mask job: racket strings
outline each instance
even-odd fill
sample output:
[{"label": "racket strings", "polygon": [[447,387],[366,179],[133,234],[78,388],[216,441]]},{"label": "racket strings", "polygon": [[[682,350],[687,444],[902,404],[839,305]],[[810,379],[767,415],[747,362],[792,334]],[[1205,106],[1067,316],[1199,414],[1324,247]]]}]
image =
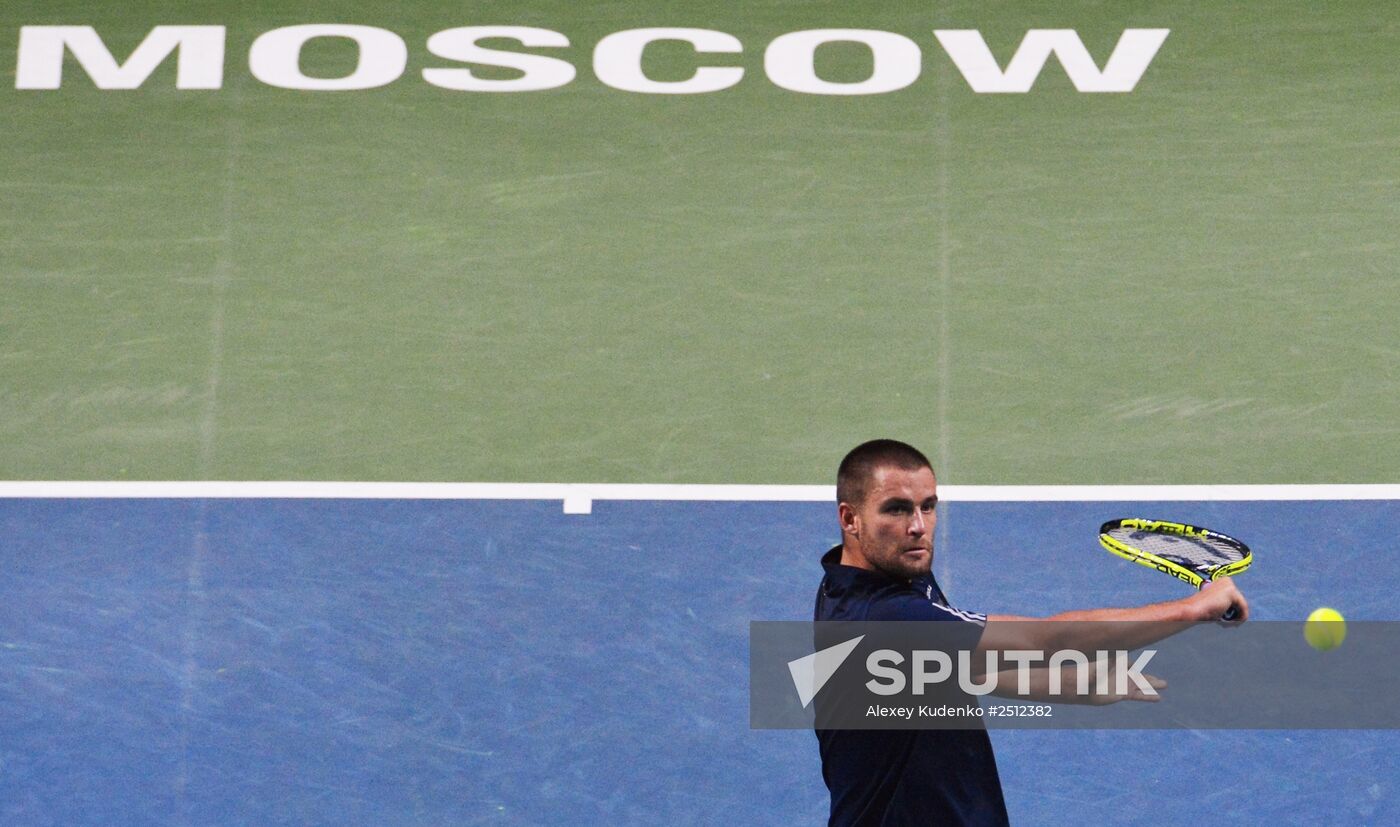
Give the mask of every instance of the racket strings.
[{"label": "racket strings", "polygon": [[1228,543],[1207,537],[1194,537],[1161,533],[1131,528],[1117,528],[1109,531],[1107,535],[1126,545],[1197,570],[1214,568],[1244,559],[1245,554],[1241,549]]}]

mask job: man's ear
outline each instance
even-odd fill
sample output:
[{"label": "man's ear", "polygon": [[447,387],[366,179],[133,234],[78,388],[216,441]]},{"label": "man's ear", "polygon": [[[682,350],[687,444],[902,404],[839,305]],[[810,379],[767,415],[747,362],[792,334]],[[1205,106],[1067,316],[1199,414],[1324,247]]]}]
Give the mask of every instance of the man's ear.
[{"label": "man's ear", "polygon": [[843,533],[858,537],[860,529],[860,519],[859,515],[854,507],[847,503],[841,502],[838,507],[838,514],[840,526]]}]

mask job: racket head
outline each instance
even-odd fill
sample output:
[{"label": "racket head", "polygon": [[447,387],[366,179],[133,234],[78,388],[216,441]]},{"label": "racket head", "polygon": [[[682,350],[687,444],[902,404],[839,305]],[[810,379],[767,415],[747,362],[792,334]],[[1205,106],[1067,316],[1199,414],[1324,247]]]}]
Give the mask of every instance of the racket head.
[{"label": "racket head", "polygon": [[1102,546],[1111,553],[1165,573],[1199,588],[1207,581],[1240,573],[1249,567],[1252,561],[1252,552],[1245,543],[1228,535],[1205,528],[1177,522],[1137,518],[1124,518],[1106,522],[1101,526],[1099,538]]}]

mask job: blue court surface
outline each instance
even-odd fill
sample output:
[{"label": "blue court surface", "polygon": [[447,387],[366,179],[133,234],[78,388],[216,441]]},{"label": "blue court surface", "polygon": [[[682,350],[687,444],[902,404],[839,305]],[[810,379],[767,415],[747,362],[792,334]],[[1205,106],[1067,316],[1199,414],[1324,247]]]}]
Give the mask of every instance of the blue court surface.
[{"label": "blue court surface", "polygon": [[[836,539],[833,507],[818,503],[599,502],[589,515],[565,515],[556,501],[192,500],[13,500],[0,500],[0,701],[0,823],[29,825],[516,824],[811,824],[823,822],[827,803],[812,734],[748,728],[748,622],[809,618],[821,552]],[[1315,606],[1332,605],[1356,621],[1395,618],[1396,569],[1361,565],[1391,551],[1400,527],[1400,502],[1364,502],[954,503],[943,506],[935,571],[955,604],[978,610],[1042,615],[1073,608],[1141,603],[1181,596],[1180,585],[1098,550],[1096,526],[1112,516],[1156,516],[1216,527],[1251,541],[1257,563],[1240,581],[1258,620],[1299,620]],[[1400,823],[1400,733],[1388,731],[998,731],[993,734],[1013,822],[1165,824]]]}]

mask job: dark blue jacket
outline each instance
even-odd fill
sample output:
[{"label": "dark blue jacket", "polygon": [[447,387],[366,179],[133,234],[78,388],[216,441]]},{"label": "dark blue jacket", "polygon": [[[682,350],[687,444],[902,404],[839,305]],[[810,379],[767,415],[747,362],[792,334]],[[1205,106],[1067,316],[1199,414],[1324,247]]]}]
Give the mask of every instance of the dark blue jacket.
[{"label": "dark blue jacket", "polygon": [[[817,730],[825,781],[831,793],[831,826],[973,825],[1007,825],[1008,819],[990,739],[981,726],[973,729],[927,730]],[[822,558],[825,575],[817,594],[815,614],[816,621],[944,621],[968,624],[967,647],[975,646],[987,619],[984,615],[952,609],[931,575],[906,582],[888,577],[882,573],[841,565],[839,545]]]}]

